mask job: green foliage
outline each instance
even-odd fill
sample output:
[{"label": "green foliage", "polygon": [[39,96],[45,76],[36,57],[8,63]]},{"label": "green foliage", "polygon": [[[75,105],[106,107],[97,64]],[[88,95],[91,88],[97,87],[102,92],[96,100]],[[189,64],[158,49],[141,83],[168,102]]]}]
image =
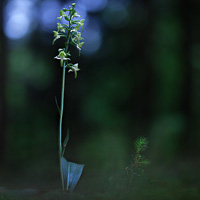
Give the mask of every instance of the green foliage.
[{"label": "green foliage", "polygon": [[149,142],[148,142],[147,138],[143,137],[138,137],[134,143],[134,152],[132,156],[132,158],[130,162],[130,166],[126,168],[130,183],[131,185],[132,183],[133,177],[142,177],[144,174],[144,168],[150,164],[150,161],[144,157],[143,152],[147,149],[148,145]]},{"label": "green foliage", "polygon": [[146,150],[148,145],[148,142],[147,138],[139,137],[141,138],[139,138],[136,140],[134,146],[135,144],[135,150],[136,154],[140,154],[140,152],[142,152]]}]

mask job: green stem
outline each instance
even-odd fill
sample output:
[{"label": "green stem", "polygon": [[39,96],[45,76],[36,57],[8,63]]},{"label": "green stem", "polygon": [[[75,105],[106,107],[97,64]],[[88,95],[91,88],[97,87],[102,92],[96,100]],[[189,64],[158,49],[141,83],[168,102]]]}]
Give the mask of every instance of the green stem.
[{"label": "green stem", "polygon": [[63,65],[63,69],[62,84],[61,100],[60,118],[59,125],[59,154],[60,170],[61,176],[62,186],[63,192],[64,190],[64,182],[63,178],[62,165],[62,124],[63,114],[64,102],[64,98],[65,82],[65,68]]},{"label": "green stem", "polygon": [[[62,83],[61,100],[60,116],[59,123],[59,135],[58,139],[59,147],[59,158],[60,170],[61,176],[62,186],[63,192],[65,188],[64,187],[64,183],[62,167],[62,158],[63,154],[62,143],[62,126],[63,116],[64,104],[64,100],[65,84],[65,72],[66,66],[64,61],[63,70],[62,79]],[[67,53],[69,44],[69,40],[70,36],[69,38],[70,33],[68,31],[67,37],[67,41],[65,51],[66,49],[66,53]],[[69,26],[70,28],[70,23]]]}]

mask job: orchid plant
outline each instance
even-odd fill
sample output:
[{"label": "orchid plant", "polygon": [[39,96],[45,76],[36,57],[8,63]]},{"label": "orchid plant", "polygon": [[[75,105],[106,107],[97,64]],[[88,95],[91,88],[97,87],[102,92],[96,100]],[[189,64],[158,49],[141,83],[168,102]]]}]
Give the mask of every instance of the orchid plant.
[{"label": "orchid plant", "polygon": [[66,69],[70,72],[74,72],[75,78],[77,78],[77,73],[80,69],[78,67],[78,63],[74,64],[70,63],[70,57],[71,55],[69,50],[69,46],[72,45],[76,47],[79,51],[79,56],[83,44],[84,44],[82,36],[81,38],[81,33],[79,30],[81,26],[83,31],[84,19],[76,19],[81,17],[77,12],[75,8],[75,2],[68,9],[64,8],[60,11],[60,15],[57,19],[60,21],[57,24],[57,30],[53,31],[54,35],[53,44],[60,38],[65,38],[64,48],[58,48],[58,55],[54,58],[60,60],[60,67],[62,67],[62,79],[61,100],[60,108],[56,100],[57,107],[60,115],[59,122],[59,133],[58,137],[59,149],[59,159],[62,187],[63,191],[73,191],[76,186],[79,180],[83,170],[84,165],[71,162],[67,161],[64,157],[65,149],[69,139],[69,130],[63,143],[62,138],[62,124],[63,118],[64,100]]}]

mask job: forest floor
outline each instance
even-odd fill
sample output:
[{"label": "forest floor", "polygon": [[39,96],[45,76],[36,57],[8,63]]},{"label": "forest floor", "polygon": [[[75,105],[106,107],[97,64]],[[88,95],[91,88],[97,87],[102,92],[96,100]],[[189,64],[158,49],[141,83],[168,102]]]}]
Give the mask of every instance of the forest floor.
[{"label": "forest floor", "polygon": [[136,177],[130,185],[125,169],[118,170],[94,169],[89,169],[85,168],[81,178],[74,192],[70,193],[64,193],[58,188],[61,187],[59,173],[58,169],[54,167],[44,168],[36,167],[26,170],[17,169],[5,167],[0,170],[0,200],[62,200],[66,199],[75,200],[130,200],[188,200],[190,199],[195,200],[200,200],[200,161],[180,161],[169,165],[159,166],[145,170],[145,174],[142,179]]}]

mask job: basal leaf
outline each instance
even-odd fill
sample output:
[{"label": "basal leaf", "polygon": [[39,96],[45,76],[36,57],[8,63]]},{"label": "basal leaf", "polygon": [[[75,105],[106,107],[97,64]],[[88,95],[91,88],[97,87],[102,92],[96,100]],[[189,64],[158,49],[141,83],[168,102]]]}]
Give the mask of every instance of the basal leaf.
[{"label": "basal leaf", "polygon": [[68,191],[73,191],[75,188],[79,180],[83,170],[84,166],[83,164],[78,164],[71,162],[67,161],[63,156],[61,159],[62,171],[62,173],[64,185],[64,189]]}]

